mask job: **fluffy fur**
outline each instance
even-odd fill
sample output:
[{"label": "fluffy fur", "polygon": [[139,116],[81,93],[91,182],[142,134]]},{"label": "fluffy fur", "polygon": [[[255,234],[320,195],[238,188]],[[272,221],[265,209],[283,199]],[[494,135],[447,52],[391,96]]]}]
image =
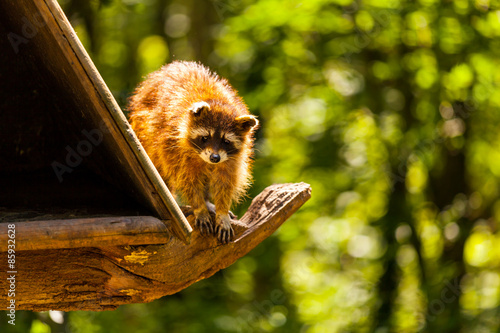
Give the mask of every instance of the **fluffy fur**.
[{"label": "fluffy fur", "polygon": [[[151,159],[171,191],[178,194],[192,206],[196,225],[205,233],[216,233],[221,242],[226,243],[233,237],[234,233],[230,223],[229,211],[232,203],[240,200],[249,186],[251,179],[250,171],[252,162],[253,146],[253,134],[258,125],[258,120],[248,112],[246,105],[225,79],[219,77],[197,62],[177,62],[171,63],[152,73],[137,88],[129,100],[130,123]],[[215,205],[215,221],[212,221],[209,212],[214,209],[210,199]]]}]

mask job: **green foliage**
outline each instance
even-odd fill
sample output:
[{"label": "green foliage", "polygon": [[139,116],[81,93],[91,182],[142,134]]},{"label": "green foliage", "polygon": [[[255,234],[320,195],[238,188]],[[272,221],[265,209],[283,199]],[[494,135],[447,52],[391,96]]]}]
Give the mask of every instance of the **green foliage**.
[{"label": "green foliage", "polygon": [[30,333],[50,333],[51,331],[49,326],[39,320],[34,320],[32,323],[30,331]]},{"label": "green foliage", "polygon": [[[438,1],[324,0],[292,1],[264,0],[144,1],[126,0],[81,2],[66,0],[61,3],[104,78],[122,105],[142,76],[173,59],[200,60],[225,77],[238,89],[253,112],[259,115],[263,127],[258,134],[253,196],[273,182],[307,182],[313,186],[312,199],[271,237],[235,265],[177,294],[151,303],[122,306],[117,311],[91,314],[77,312],[69,314],[70,332],[318,332],[492,332],[500,329],[500,234],[497,229],[500,216],[500,138],[498,129],[500,124],[500,3],[496,1]],[[31,331],[43,331],[35,321]]]}]

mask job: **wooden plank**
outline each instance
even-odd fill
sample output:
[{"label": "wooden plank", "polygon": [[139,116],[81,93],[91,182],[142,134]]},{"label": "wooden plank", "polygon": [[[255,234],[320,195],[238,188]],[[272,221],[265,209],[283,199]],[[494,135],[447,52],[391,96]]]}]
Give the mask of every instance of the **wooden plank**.
[{"label": "wooden plank", "polygon": [[0,251],[7,252],[7,246],[9,237],[8,228],[15,230],[15,237],[16,251],[93,247],[128,245],[164,244],[169,242],[172,236],[163,222],[156,218],[149,216],[128,216],[124,217],[112,217],[69,219],[58,220],[0,223]]},{"label": "wooden plank", "polygon": [[[230,265],[246,254],[271,234],[311,197],[311,189],[307,183],[272,185],[266,189],[253,200],[251,206],[237,225],[233,225],[235,232],[235,240],[227,245],[220,245],[214,237],[203,236],[195,229],[190,244],[186,244],[173,237],[167,244],[142,246],[119,246],[16,252],[16,305],[18,310],[29,310],[40,311],[52,309],[65,311],[84,310],[100,311],[113,309],[122,304],[149,302],[160,297],[175,293],[202,279],[208,278],[218,271]],[[8,290],[8,281],[3,276],[0,280],[0,290]],[[0,260],[0,272],[8,272],[7,260]],[[0,299],[0,307],[6,308],[8,299],[4,297]],[[0,257],[7,258],[7,253],[1,253]]]}]

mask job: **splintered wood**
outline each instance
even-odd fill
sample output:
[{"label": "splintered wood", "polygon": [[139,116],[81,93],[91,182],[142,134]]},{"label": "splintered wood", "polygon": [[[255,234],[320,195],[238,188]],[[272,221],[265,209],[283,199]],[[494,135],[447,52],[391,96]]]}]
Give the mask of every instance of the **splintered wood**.
[{"label": "splintered wood", "polygon": [[[235,232],[235,240],[227,245],[220,245],[215,237],[202,236],[195,230],[189,245],[172,236],[172,231],[157,219],[150,217],[101,218],[66,220],[59,227],[55,221],[16,222],[16,310],[60,310],[64,311],[85,310],[96,311],[111,310],[122,304],[149,302],[163,296],[173,294],[202,279],[208,278],[221,269],[227,267],[246,254],[269,236],[311,197],[311,188],[307,183],[279,184],[270,186],[255,198],[245,215],[233,225]],[[7,223],[0,223],[2,258],[7,258]],[[0,260],[0,272],[9,271],[6,260]],[[1,290],[8,290],[8,281],[2,277],[0,284]],[[0,307],[7,308],[7,299],[1,298]]]}]

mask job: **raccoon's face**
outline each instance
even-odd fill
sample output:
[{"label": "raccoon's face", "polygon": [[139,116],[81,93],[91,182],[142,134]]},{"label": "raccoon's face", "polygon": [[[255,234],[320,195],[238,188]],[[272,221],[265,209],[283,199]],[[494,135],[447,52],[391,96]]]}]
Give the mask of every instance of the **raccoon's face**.
[{"label": "raccoon's face", "polygon": [[232,118],[222,112],[210,112],[211,106],[205,102],[198,102],[190,109],[192,113],[191,118],[191,123],[189,129],[189,142],[203,160],[210,164],[215,164],[222,163],[234,156],[240,151],[245,143],[246,136],[252,127],[257,126],[258,121],[254,116],[248,115]]},{"label": "raccoon's face", "polygon": [[237,153],[241,147],[241,139],[231,132],[222,132],[217,129],[198,128],[193,129],[190,133],[190,142],[203,160],[208,163],[212,164],[221,163]]}]

